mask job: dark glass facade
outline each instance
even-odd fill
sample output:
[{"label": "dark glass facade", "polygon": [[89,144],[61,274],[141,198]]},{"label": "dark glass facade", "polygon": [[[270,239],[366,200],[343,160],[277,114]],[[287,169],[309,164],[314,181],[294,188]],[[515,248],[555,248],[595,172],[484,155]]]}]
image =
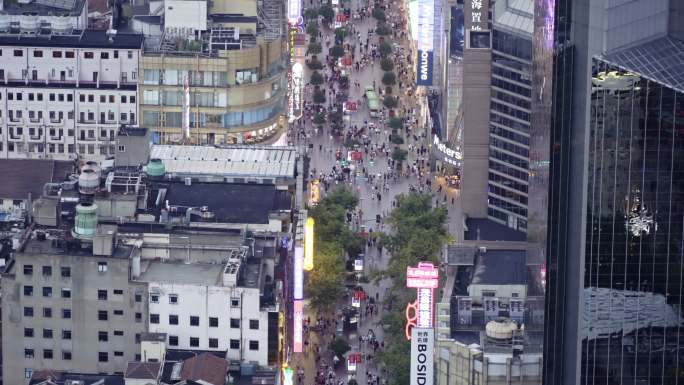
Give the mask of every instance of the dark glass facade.
[{"label": "dark glass facade", "polygon": [[[684,249],[684,94],[661,84],[621,70],[616,66],[594,58],[593,64],[588,161],[588,183],[583,303],[584,319],[580,333],[582,339],[581,384],[676,384],[680,365],[684,366],[684,336],[682,316]],[[680,379],[684,384],[684,373]]]},{"label": "dark glass facade", "polygon": [[527,37],[520,36],[501,30],[494,24],[492,35],[492,80],[490,113],[488,207],[488,215],[491,219],[524,232],[527,227],[527,206],[529,151],[529,132],[530,126],[532,47],[531,36]]}]

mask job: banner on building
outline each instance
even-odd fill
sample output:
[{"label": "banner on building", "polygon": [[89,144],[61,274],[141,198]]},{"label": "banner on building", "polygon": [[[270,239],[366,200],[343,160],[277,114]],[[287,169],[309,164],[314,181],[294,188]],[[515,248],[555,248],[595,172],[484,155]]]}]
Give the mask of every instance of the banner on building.
[{"label": "banner on building", "polygon": [[425,328],[413,328],[411,342],[411,358],[410,385],[433,385],[434,345],[434,330]]}]

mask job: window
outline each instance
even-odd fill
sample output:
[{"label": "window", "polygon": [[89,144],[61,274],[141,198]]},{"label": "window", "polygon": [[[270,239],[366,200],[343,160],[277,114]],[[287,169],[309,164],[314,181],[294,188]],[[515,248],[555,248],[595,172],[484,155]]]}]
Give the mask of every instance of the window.
[{"label": "window", "polygon": [[237,339],[230,339],[229,346],[230,344],[230,349],[239,349],[240,347],[240,341]]},{"label": "window", "polygon": [[79,97],[79,101],[81,102],[85,102],[85,94],[80,94]]},{"label": "window", "polygon": [[170,294],[169,297],[169,303],[172,304],[177,304],[178,302],[178,295],[176,294]]},{"label": "window", "polygon": [[142,313],[138,312],[136,312],[135,315],[135,321],[137,322],[141,322],[142,320]]},{"label": "window", "polygon": [[14,53],[14,57],[22,57],[23,55],[23,50],[14,50],[13,55]]},{"label": "window", "polygon": [[159,314],[150,314],[150,323],[153,324],[159,324]]},{"label": "window", "polygon": [[126,95],[121,95],[121,103],[126,103],[127,99]]},{"label": "window", "polygon": [[62,318],[65,319],[71,319],[71,309],[65,308],[63,309],[62,310]]},{"label": "window", "polygon": [[169,324],[172,325],[178,325],[178,315],[169,315]]},{"label": "window", "polygon": [[136,344],[140,343],[140,339],[141,337],[140,333],[136,333],[134,337],[135,342]]},{"label": "window", "polygon": [[113,332],[114,336],[124,336],[124,332],[120,330],[116,330]]},{"label": "window", "polygon": [[230,321],[230,328],[240,328],[240,319],[236,318],[231,318]]},{"label": "window", "polygon": [[114,315],[123,316],[124,313],[123,310],[119,309],[120,310],[114,310],[113,313]]},{"label": "window", "polygon": [[[129,95],[129,103],[134,104],[136,100],[136,99],[135,95],[131,95],[130,97]],[[133,79],[135,79],[135,76],[133,76]],[[132,73],[135,74],[135,72]]]},{"label": "window", "polygon": [[159,294],[157,293],[151,293],[150,296],[150,302],[153,303],[159,303]]},{"label": "window", "polygon": [[32,328],[24,328],[24,337],[31,338],[35,337],[34,336],[34,329]]},{"label": "window", "polygon": [[250,340],[249,343],[249,350],[259,350],[259,341],[254,340]]},{"label": "window", "polygon": [[[67,94],[67,100],[68,102],[72,102],[73,100],[73,94]],[[59,94],[59,101],[63,101],[64,99],[63,94]]]},{"label": "window", "polygon": [[109,103],[115,103],[115,95],[109,95],[108,97]]},{"label": "window", "polygon": [[135,293],[134,298],[135,302],[142,302],[142,295],[139,293]]},{"label": "window", "polygon": [[104,273],[102,272],[107,272],[107,266],[108,268],[107,262],[98,262],[98,272]]},{"label": "window", "polygon": [[43,57],[43,51],[41,50],[34,50],[33,53],[33,57]]},{"label": "window", "polygon": [[231,301],[231,307],[234,308],[240,307],[240,299],[238,298],[232,298]]},{"label": "window", "polygon": [[101,362],[108,362],[108,352],[99,352],[98,355],[98,361]]},{"label": "window", "polygon": [[64,266],[60,268],[61,274],[62,277],[67,278],[71,276],[71,271],[70,267],[64,267]]},{"label": "window", "polygon": [[124,353],[121,351],[114,351],[114,356],[117,357],[123,357]]},{"label": "window", "polygon": [[62,330],[62,339],[65,340],[71,340],[72,336],[71,330]]},{"label": "window", "polygon": [[101,52],[101,59],[109,59],[109,52]]},{"label": "window", "polygon": [[172,346],[178,346],[178,336],[173,335],[169,335],[169,345]]},{"label": "window", "polygon": [[190,346],[193,347],[199,347],[199,338],[197,337],[190,337]]},{"label": "window", "polygon": [[42,275],[45,276],[51,276],[52,274],[52,267],[50,266],[42,266]]},{"label": "window", "polygon": [[62,288],[61,291],[61,297],[64,298],[71,298],[71,289],[69,288]]},{"label": "window", "polygon": [[108,340],[108,332],[106,331],[98,331],[98,341],[105,342],[109,341]]},{"label": "window", "polygon": [[72,358],[72,353],[69,351],[62,351],[62,359],[65,360],[71,360]]},{"label": "window", "polygon": [[94,57],[94,53],[92,52],[84,52],[84,58],[87,59],[93,59]]},{"label": "window", "polygon": [[103,321],[107,321],[108,319],[108,312],[105,310],[98,310],[98,320]]},{"label": "window", "polygon": [[[94,96],[93,94],[89,94],[88,97],[88,102],[94,102]],[[89,113],[89,116],[91,116],[91,113]],[[88,118],[91,120],[92,120],[92,118]]]},{"label": "window", "polygon": [[43,352],[43,358],[46,359],[53,359],[53,350],[51,349],[44,349]]},{"label": "window", "polygon": [[61,58],[62,56],[62,51],[53,51],[52,53],[52,57],[55,58]]},{"label": "window", "polygon": [[[120,145],[117,147],[117,151],[121,153],[125,152],[125,147],[124,145]],[[157,296],[157,300],[158,302],[158,297]],[[153,302],[156,303],[157,303],[157,302]]]},{"label": "window", "polygon": [[104,95],[100,95],[100,103],[105,103],[106,101],[106,96]]},{"label": "window", "polygon": [[34,349],[30,349],[26,348],[24,350],[25,358],[28,359],[33,359],[34,357]]},{"label": "window", "polygon": [[113,58],[115,58],[115,59],[119,57],[119,55],[118,50],[114,50],[113,53]]},{"label": "window", "polygon": [[52,297],[52,288],[50,287],[43,287],[42,290],[43,297]]},{"label": "window", "polygon": [[212,327],[217,327],[219,326],[219,322],[218,317],[209,317],[209,326]]},{"label": "window", "polygon": [[33,294],[33,286],[28,285],[24,285],[23,289],[24,295],[25,296],[32,296]]},{"label": "window", "polygon": [[32,275],[33,273],[33,265],[29,265],[25,264],[24,266],[23,264],[23,274],[26,275]]},{"label": "window", "polygon": [[133,57],[133,51],[129,50],[128,52],[127,50],[127,57],[128,59],[132,59]]},{"label": "window", "polygon": [[190,326],[199,326],[199,316],[190,316]]},{"label": "window", "polygon": [[43,338],[49,339],[52,339],[53,337],[53,330],[51,329],[43,329],[43,334],[42,332]]},{"label": "window", "polygon": [[99,289],[98,292],[98,300],[107,300],[107,290],[101,289]]},{"label": "window", "polygon": [[52,310],[53,309],[45,307],[47,308],[43,308],[43,317],[46,318],[52,318]]},{"label": "window", "polygon": [[114,289],[113,292],[114,295],[123,295],[123,290],[119,289]]},{"label": "window", "polygon": [[218,339],[216,338],[209,338],[209,348],[218,348]]},{"label": "window", "polygon": [[74,51],[65,51],[65,57],[68,58],[74,58],[75,56]]},{"label": "window", "polygon": [[34,312],[33,307],[28,307],[28,306],[23,308],[23,312],[25,317],[32,317],[34,316]]},{"label": "window", "polygon": [[259,328],[259,320],[250,319],[249,322],[249,328],[252,330],[258,330]]},{"label": "window", "polygon": [[29,379],[31,379],[33,373],[33,369],[29,368],[25,368],[24,370],[24,374],[25,378],[27,381],[27,383]]}]

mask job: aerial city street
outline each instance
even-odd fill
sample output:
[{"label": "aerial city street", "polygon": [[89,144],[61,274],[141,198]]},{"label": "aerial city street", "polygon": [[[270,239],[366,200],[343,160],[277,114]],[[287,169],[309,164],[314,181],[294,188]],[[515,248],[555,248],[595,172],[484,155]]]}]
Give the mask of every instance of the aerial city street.
[{"label": "aerial city street", "polygon": [[684,14],[683,0],[0,0],[0,207],[0,385],[684,385],[684,173]]}]

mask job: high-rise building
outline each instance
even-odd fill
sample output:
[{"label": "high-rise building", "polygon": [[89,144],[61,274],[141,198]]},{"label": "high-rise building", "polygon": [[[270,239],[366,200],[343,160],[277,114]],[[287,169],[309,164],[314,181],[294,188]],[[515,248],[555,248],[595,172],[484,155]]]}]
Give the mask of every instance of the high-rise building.
[{"label": "high-rise building", "polygon": [[519,0],[517,1],[499,1],[494,4],[492,18],[492,42],[491,95],[489,121],[489,143],[488,206],[487,216],[494,221],[525,232],[527,226],[528,180],[529,158],[529,140],[532,84],[531,80],[532,54],[533,14],[534,0]]},{"label": "high-rise building", "polygon": [[671,0],[597,1],[536,1],[533,84],[541,86],[533,88],[528,239],[544,250],[548,271],[547,276],[544,365],[545,384],[675,384],[684,379],[680,357],[683,320],[682,315],[684,216],[684,183],[679,173],[684,147],[684,41],[677,15],[681,16],[683,2]]}]

